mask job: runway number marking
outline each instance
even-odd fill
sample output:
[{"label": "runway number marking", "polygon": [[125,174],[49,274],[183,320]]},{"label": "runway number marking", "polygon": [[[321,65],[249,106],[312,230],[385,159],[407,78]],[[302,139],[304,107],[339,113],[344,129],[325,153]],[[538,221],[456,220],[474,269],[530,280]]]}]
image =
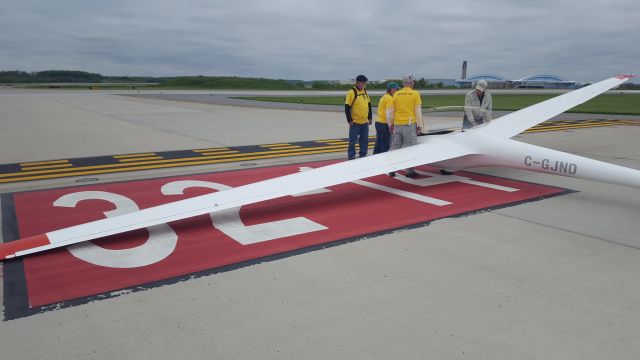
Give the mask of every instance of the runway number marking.
[{"label": "runway number marking", "polygon": [[[108,237],[24,258],[13,264],[22,269],[17,273],[5,266],[4,279],[9,303],[5,308],[9,317],[26,316],[33,309],[97,295],[101,299],[115,290],[154,286],[168,279],[182,279],[204,271],[235,268],[236,264],[246,264],[281,254],[294,254],[303,249],[321,247],[333,242],[357,239],[446,217],[566,192],[562,189],[477,174],[460,172],[446,177],[427,165],[416,168],[421,177],[414,179],[406,178],[401,172],[394,178],[382,175],[300,194],[289,196]],[[170,202],[217,191],[223,191],[246,184],[330,164],[336,161],[323,161],[296,166],[292,165],[116,183],[85,185],[69,188],[25,192],[8,195],[12,200],[16,223],[6,225],[20,232],[9,233],[7,239],[29,236],[107,217],[111,217]],[[13,295],[17,288],[23,297]]]},{"label": "runway number marking", "polygon": [[[174,250],[179,237],[167,223],[147,228],[150,235],[144,244],[128,249],[106,249],[89,242],[74,245],[67,248],[72,255],[79,259],[98,266],[117,268],[131,268],[147,266],[165,260]],[[242,245],[248,245],[328,229],[327,227],[304,217],[299,217],[247,226],[243,223],[240,213],[241,207],[234,208],[210,214],[212,225],[232,239]],[[52,205],[59,207],[75,207],[79,202],[89,200],[104,200],[116,206],[115,210],[104,212],[106,218],[141,210],[135,201],[125,196],[110,192],[98,191],[82,191],[67,194],[57,199]],[[509,192],[517,191],[518,189],[472,180],[467,177],[453,175],[445,176],[432,172],[418,171],[429,178],[412,179],[399,175],[395,180],[422,187],[434,186],[454,182],[461,182]],[[216,182],[193,180],[183,180],[166,183],[159,190],[164,196],[183,195],[185,190],[191,188],[204,188],[220,191],[232,189],[232,187]],[[352,183],[409,199],[437,206],[451,205],[451,202],[358,179]],[[325,188],[296,195],[296,197],[313,195],[331,191]],[[311,167],[301,167],[298,171],[308,171]]]}]

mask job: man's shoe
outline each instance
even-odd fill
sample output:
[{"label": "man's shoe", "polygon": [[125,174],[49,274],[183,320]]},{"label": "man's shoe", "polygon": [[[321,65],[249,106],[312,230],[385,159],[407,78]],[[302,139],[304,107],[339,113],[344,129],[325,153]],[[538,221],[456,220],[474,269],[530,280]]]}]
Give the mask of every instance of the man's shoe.
[{"label": "man's shoe", "polygon": [[448,171],[444,169],[442,169],[438,172],[440,172],[440,174],[445,175],[452,175],[453,173],[453,172]]},{"label": "man's shoe", "polygon": [[419,177],[419,174],[418,173],[414,171],[411,171],[406,174],[406,177],[411,178],[415,178]]},{"label": "man's shoe", "polygon": [[395,177],[396,175],[396,173],[395,172],[391,172],[387,174],[391,177]]}]

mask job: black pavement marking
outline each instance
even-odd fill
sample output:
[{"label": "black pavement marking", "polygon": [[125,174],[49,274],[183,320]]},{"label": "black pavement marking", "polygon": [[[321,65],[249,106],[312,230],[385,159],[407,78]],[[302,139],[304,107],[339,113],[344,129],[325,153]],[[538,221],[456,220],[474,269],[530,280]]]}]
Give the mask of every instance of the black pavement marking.
[{"label": "black pavement marking", "polygon": [[188,158],[201,156],[203,155],[198,152],[193,151],[195,150],[182,150],[178,151],[172,151],[156,152],[157,155],[167,160],[176,159]]},{"label": "black pavement marking", "polygon": [[97,157],[82,158],[68,159],[75,167],[68,169],[72,170],[75,168],[89,166],[93,166],[113,164],[120,164],[121,162],[117,159],[112,156],[101,156]]}]

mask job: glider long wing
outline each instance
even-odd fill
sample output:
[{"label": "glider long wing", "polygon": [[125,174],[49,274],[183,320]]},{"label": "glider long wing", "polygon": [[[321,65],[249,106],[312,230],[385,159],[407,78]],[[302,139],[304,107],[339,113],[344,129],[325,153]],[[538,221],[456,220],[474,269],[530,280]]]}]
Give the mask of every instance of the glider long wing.
[{"label": "glider long wing", "polygon": [[433,136],[422,144],[355,160],[335,164],[304,172],[297,173],[254,183],[228,190],[200,196],[145,209],[132,213],[103,219],[5,243],[0,245],[0,260],[29,254],[82,242],[107,236],[223,210],[249,204],[353,181],[402,169],[468,155],[473,152],[460,143],[456,143],[445,137]]},{"label": "glider long wing", "polygon": [[504,138],[510,138],[532,127],[587,101],[623,83],[633,77],[633,75],[619,75],[599,82],[564,94],[501,117],[482,127],[476,129],[476,131]]}]

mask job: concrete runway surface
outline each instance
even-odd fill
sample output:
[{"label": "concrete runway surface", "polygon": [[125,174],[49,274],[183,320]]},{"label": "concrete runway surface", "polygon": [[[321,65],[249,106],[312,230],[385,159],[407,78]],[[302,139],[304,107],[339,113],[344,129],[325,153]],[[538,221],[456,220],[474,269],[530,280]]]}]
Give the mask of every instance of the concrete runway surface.
[{"label": "concrete runway surface", "polygon": [[[344,358],[349,359],[635,359],[640,353],[640,221],[640,190],[599,183],[505,169],[473,169],[474,172],[570,189],[576,191],[551,198],[431,222],[426,225],[251,265],[60,309],[53,309],[0,323],[0,359],[139,359],[143,358],[306,359]],[[116,96],[108,93],[35,91],[2,89],[0,93],[0,164],[125,153],[259,144],[343,137],[347,134],[342,113],[334,112],[264,109]],[[639,126],[614,126],[521,135],[518,140],[640,169]],[[330,154],[97,176],[93,184],[345,158],[345,153]],[[1,193],[76,186],[78,177],[0,185]],[[369,220],[384,221],[383,209]]]}]

